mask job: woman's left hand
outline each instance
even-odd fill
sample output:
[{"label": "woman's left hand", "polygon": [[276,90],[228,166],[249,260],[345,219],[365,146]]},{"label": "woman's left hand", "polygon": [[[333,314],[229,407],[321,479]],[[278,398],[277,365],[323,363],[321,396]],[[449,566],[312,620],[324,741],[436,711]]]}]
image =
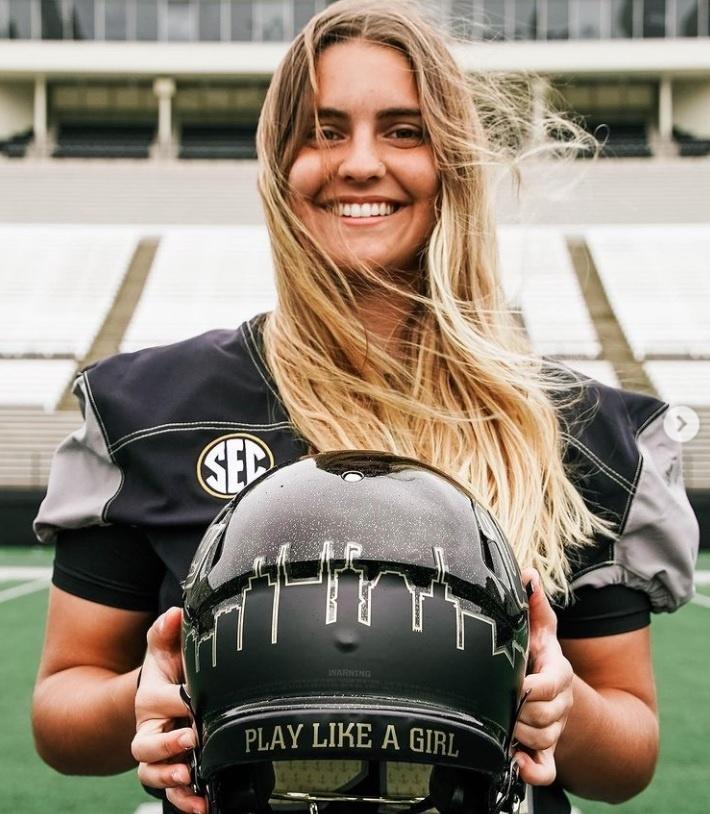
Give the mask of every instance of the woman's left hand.
[{"label": "woman's left hand", "polygon": [[563,654],[557,638],[557,618],[543,590],[538,573],[533,568],[522,571],[523,583],[527,588],[529,597],[530,627],[529,674],[524,678],[523,691],[527,696],[514,731],[514,737],[517,742],[514,753],[521,779],[531,785],[549,785],[555,780],[556,772],[554,753],[573,704],[573,692],[572,685],[574,674],[570,663]]}]

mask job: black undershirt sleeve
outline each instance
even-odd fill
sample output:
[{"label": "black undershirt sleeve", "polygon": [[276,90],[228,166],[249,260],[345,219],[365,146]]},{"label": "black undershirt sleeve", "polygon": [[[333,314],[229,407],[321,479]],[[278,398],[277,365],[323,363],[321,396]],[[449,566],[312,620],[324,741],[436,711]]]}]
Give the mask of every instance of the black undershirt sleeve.
[{"label": "black undershirt sleeve", "polygon": [[94,526],[80,529],[60,531],[57,538],[52,582],[57,587],[76,596],[107,606],[129,610],[157,612],[160,586],[165,572],[165,566],[156,554],[146,536],[136,528],[117,526]]},{"label": "black undershirt sleeve", "polygon": [[564,608],[558,607],[554,608],[558,618],[558,638],[584,638],[614,635],[640,629],[650,624],[650,601],[645,593],[622,585],[610,585],[601,588],[587,587],[581,588],[574,592],[574,601]]}]

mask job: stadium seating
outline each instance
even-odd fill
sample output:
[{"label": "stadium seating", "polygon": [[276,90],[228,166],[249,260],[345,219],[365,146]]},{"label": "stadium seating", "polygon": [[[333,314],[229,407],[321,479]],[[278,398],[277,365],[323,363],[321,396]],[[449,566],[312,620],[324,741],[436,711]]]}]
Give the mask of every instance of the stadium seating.
[{"label": "stadium seating", "polygon": [[600,345],[575,274],[563,235],[558,229],[503,227],[499,231],[499,241],[502,277],[507,298],[512,307],[521,309],[524,322],[534,348],[541,354],[570,358],[596,359],[600,351]]},{"label": "stadium seating", "polygon": [[697,138],[675,127],[673,131],[673,136],[678,146],[679,155],[683,157],[701,157],[710,155],[710,139],[703,139]]},{"label": "stadium seating", "polygon": [[564,361],[569,367],[585,376],[596,380],[606,385],[613,387],[620,387],[620,382],[612,364],[608,360],[573,359]]},{"label": "stadium seating", "polygon": [[76,366],[74,360],[44,360],[0,359],[0,408],[7,407],[40,408],[46,411],[54,410],[75,372]]},{"label": "stadium seating", "polygon": [[0,227],[0,254],[3,259],[0,265],[0,355],[81,358],[87,353],[109,310],[132,256],[137,240],[134,230],[100,227],[4,226]]},{"label": "stadium seating", "polygon": [[51,459],[55,449],[64,438],[82,424],[79,411],[48,413],[41,409],[0,408],[0,487],[27,488],[41,488],[46,486]]},{"label": "stadium seating", "polygon": [[183,125],[180,143],[179,158],[184,159],[256,159],[255,127],[239,127],[227,125]]},{"label": "stadium seating", "polygon": [[[218,226],[1,226],[0,231],[0,460],[0,485],[41,486],[54,444],[66,431],[64,413],[55,409],[78,364],[90,349],[113,304],[140,237],[157,234],[161,241],[139,301],[122,337],[122,351],[175,341],[216,327],[232,328],[255,313],[272,308],[275,297],[270,249],[264,225]],[[705,488],[710,481],[710,329],[705,306],[710,300],[710,281],[706,259],[710,254],[710,226],[588,227],[576,227],[574,234],[586,240],[615,315],[658,395],[670,402],[691,405],[704,416],[699,436],[683,446],[687,484]],[[498,229],[502,272],[507,301],[519,311],[537,352],[561,358],[571,367],[608,385],[620,384],[611,360],[600,358],[600,344],[570,259],[564,228],[506,226]],[[62,428],[50,429],[55,419]],[[34,426],[39,440],[31,438]]]},{"label": "stadium seating", "polygon": [[[688,488],[706,489],[710,483],[710,360],[680,361],[658,360],[644,362],[644,368],[659,396],[672,405],[680,405],[692,408],[698,416],[698,430],[696,436],[683,442],[682,446],[684,481]],[[710,356],[710,344],[707,349]]]},{"label": "stadium seating", "polygon": [[707,490],[710,485],[710,409],[706,406],[695,408],[699,421],[699,429],[697,435],[691,440],[682,445],[683,461],[683,474],[686,487],[690,489]]},{"label": "stadium seating", "polygon": [[[608,158],[644,158],[652,156],[652,151],[648,142],[647,128],[645,123],[630,124],[588,120],[585,124],[586,129],[593,133],[602,145],[599,157]],[[582,158],[592,156],[592,151],[580,154]]]},{"label": "stadium seating", "polygon": [[[31,223],[171,224],[208,225],[263,224],[263,215],[256,187],[257,165],[255,161],[71,161],[20,162],[0,161],[0,222]],[[544,162],[524,164],[522,190],[511,182],[510,174],[502,170],[495,173],[495,200],[499,224],[521,223],[552,226],[639,223],[660,224],[710,222],[707,191],[710,187],[710,161],[696,161],[655,159],[651,161]]]},{"label": "stadium seating", "polygon": [[613,309],[636,358],[640,361],[650,355],[671,355],[697,358],[710,354],[710,323],[707,304],[710,300],[710,278],[708,263],[710,255],[710,227],[699,225],[658,228],[651,226],[593,228],[585,231],[587,243]]},{"label": "stadium seating", "polygon": [[[645,362],[644,367],[656,390],[662,398],[670,403],[691,406],[710,406],[710,360],[694,361],[665,361],[655,360]],[[710,343],[707,348],[710,354]]]},{"label": "stadium seating", "polygon": [[123,124],[61,123],[58,129],[55,148],[52,155],[56,158],[148,158],[151,144],[155,136],[155,125]]},{"label": "stadium seating", "polygon": [[0,152],[10,158],[21,158],[25,157],[29,143],[33,140],[33,130],[31,129],[15,135],[10,138],[0,142]]},{"label": "stadium seating", "polygon": [[124,337],[122,349],[129,350],[178,340],[215,328],[235,327],[247,318],[272,307],[275,299],[270,248],[264,227],[241,226],[230,228],[186,228],[164,232],[146,287]]}]

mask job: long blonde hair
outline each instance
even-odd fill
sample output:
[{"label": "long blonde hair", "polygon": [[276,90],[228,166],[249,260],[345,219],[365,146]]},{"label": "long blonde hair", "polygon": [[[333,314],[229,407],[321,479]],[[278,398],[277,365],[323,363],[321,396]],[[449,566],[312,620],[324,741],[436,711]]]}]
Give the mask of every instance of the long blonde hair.
[{"label": "long blonde hair", "polygon": [[[530,143],[531,130],[503,82],[463,75],[441,35],[416,4],[405,0],[340,0],[312,19],[293,42],[272,79],[258,127],[259,187],[271,240],[279,303],[264,325],[266,359],[294,428],[317,450],[378,449],[414,457],[437,466],[461,482],[499,518],[521,565],[537,567],[547,593],[568,596],[569,553],[606,529],[605,523],[590,512],[564,470],[559,407],[571,381],[561,370],[535,356],[505,303],[497,271],[497,244],[487,180],[488,169]],[[340,269],[294,213],[287,175],[306,133],[314,129],[317,57],[332,44],[355,39],[395,49],[409,60],[418,89],[423,120],[440,179],[435,228],[420,255],[421,273],[414,287],[364,264],[358,272],[369,285],[408,303],[409,315],[397,353],[369,344],[359,317],[352,275]],[[544,124],[568,149],[585,141],[578,127],[550,113]]]}]

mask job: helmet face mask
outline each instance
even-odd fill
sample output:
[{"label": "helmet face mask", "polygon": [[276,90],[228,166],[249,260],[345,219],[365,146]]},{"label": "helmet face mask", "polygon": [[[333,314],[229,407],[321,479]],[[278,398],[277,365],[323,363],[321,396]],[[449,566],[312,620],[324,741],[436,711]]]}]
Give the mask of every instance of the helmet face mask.
[{"label": "helmet face mask", "polygon": [[374,451],[319,454],[265,473],[236,497],[207,529],[185,583],[183,654],[187,685],[200,739],[197,775],[209,792],[212,812],[307,811],[439,811],[446,814],[511,810],[510,744],[525,670],[528,641],[527,602],[513,554],[492,516],[452,479],[416,461]]}]

